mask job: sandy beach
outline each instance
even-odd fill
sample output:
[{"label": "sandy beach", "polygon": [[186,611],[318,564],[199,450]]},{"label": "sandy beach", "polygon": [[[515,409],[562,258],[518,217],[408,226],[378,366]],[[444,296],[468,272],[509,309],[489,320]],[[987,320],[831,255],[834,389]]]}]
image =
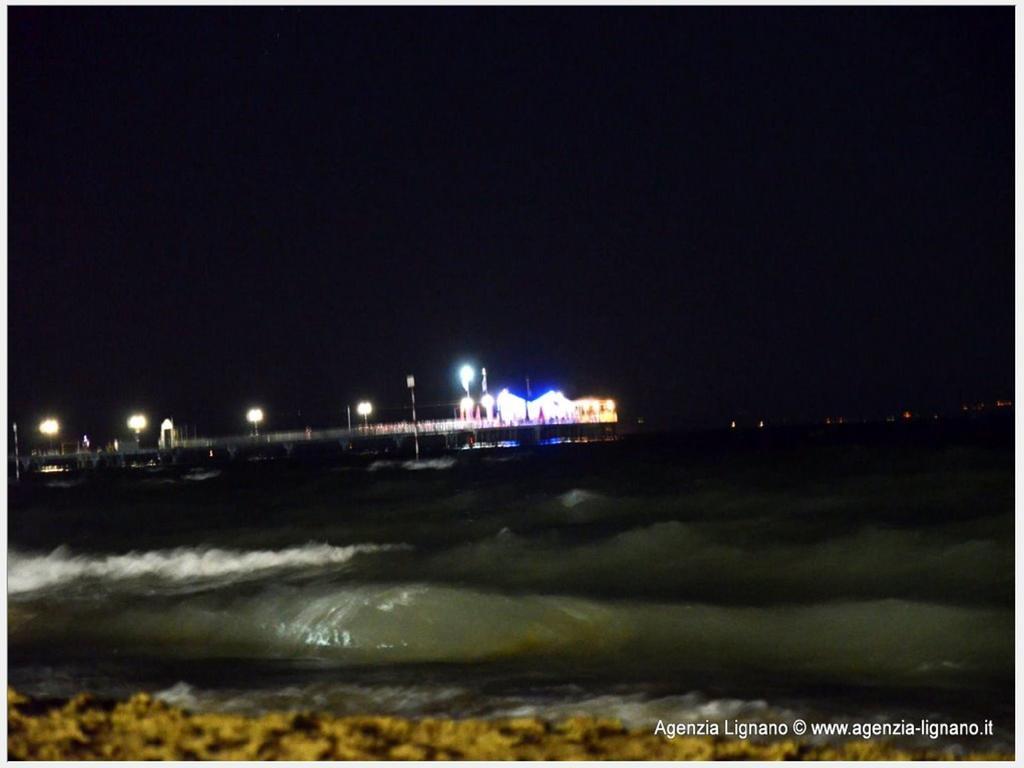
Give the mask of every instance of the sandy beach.
[{"label": "sandy beach", "polygon": [[[95,760],[202,759],[231,760],[463,759],[576,760],[609,759],[621,760],[798,759],[814,760],[887,759],[944,759],[950,756],[937,751],[900,749],[878,742],[854,742],[839,746],[817,746],[790,740],[759,744],[728,739],[678,738],[671,741],[647,732],[626,730],[618,721],[589,718],[570,718],[556,723],[537,718],[492,720],[412,719],[373,716],[339,717],[309,713],[273,713],[257,718],[226,714],[187,712],[141,693],[123,702],[102,702],[85,693],[63,703],[33,701],[8,688],[8,748],[11,759],[36,760]],[[1013,760],[1013,755],[971,754],[970,759]]]}]

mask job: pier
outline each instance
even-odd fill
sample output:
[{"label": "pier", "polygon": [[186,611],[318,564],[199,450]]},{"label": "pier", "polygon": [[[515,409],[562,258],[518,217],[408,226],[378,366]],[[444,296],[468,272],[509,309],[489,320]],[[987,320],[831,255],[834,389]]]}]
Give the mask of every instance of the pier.
[{"label": "pier", "polygon": [[17,423],[13,423],[13,476],[17,481],[23,472],[57,472],[115,467],[221,464],[241,460],[287,459],[321,461],[352,455],[386,455],[419,459],[422,453],[437,455],[452,450],[514,447],[555,443],[604,441],[616,439],[617,409],[613,399],[588,397],[571,400],[557,390],[550,390],[529,401],[504,388],[495,397],[487,391],[487,368],[480,368],[480,393],[478,401],[470,395],[476,369],[466,364],[459,369],[459,381],[464,392],[453,418],[420,420],[416,417],[415,376],[408,374],[405,381],[410,395],[410,420],[386,423],[370,422],[373,405],[364,399],[355,408],[363,423],[352,427],[350,407],[347,427],[260,432],[266,414],[256,404],[245,413],[252,433],[212,437],[184,436],[169,417],[162,420],[156,446],[142,447],[142,434],[150,424],[144,413],[133,413],[126,422],[136,439],[123,442],[116,440],[105,449],[92,449],[86,437],[71,451],[53,447],[62,428],[58,419],[49,415],[39,425],[39,432],[49,442],[50,448],[19,454]]},{"label": "pier", "polygon": [[371,423],[350,428],[309,429],[211,437],[171,438],[159,445],[144,447],[134,441],[119,445],[116,450],[38,451],[16,458],[21,472],[56,472],[132,466],[222,464],[236,461],[314,457],[350,454],[388,455],[413,458],[416,442],[424,455],[437,455],[451,451],[615,440],[617,436],[615,414],[579,413],[570,418],[548,419],[527,419],[515,421],[456,419]]}]

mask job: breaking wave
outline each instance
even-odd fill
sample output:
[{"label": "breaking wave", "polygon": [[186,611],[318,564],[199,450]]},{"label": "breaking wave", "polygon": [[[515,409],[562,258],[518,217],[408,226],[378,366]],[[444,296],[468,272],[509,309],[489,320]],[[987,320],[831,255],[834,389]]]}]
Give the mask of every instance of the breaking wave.
[{"label": "breaking wave", "polygon": [[183,479],[189,481],[202,481],[215,478],[221,475],[221,470],[215,469],[207,470],[196,468],[183,475]]},{"label": "breaking wave", "polygon": [[367,469],[372,472],[387,469],[401,469],[414,471],[421,470],[449,470],[457,464],[455,457],[442,457],[440,458],[422,459],[417,461],[411,460],[405,461],[383,460],[377,460],[371,463]]},{"label": "breaking wave", "polygon": [[560,504],[565,508],[570,509],[587,502],[602,499],[602,495],[583,489],[572,489],[558,496]]},{"label": "breaking wave", "polygon": [[66,547],[60,547],[46,555],[29,555],[12,550],[8,557],[8,593],[14,595],[66,584],[81,579],[96,579],[114,581],[149,577],[171,582],[186,582],[265,572],[272,569],[305,568],[346,563],[358,554],[379,552],[405,546],[395,545],[361,544],[346,546],[333,546],[323,543],[309,543],[303,546],[277,550],[241,551],[215,548],[191,547],[116,555],[95,556],[75,555]]},{"label": "breaking wave", "polygon": [[787,669],[792,676],[822,681],[955,685],[1013,679],[1013,611],[965,608],[892,599],[765,608],[659,603],[635,604],[550,595],[513,595],[423,584],[288,584],[275,581],[254,594],[199,594],[176,599],[133,600],[130,605],[65,603],[57,610],[24,609],[30,614],[12,634],[12,641],[111,644],[125,651],[191,658],[320,659],[346,664],[453,663],[530,660],[530,664],[572,665],[581,669],[628,669],[696,674],[709,669]]},{"label": "breaking wave", "polygon": [[181,681],[155,692],[154,697],[175,706],[194,711],[213,711],[255,715],[268,711],[300,711],[313,709],[338,715],[360,715],[370,712],[386,715],[416,717],[425,713],[438,712],[450,717],[541,717],[559,720],[574,716],[613,717],[630,728],[648,728],[660,719],[670,722],[739,719],[750,721],[791,721],[799,713],[790,709],[771,706],[767,701],[709,697],[698,691],[679,695],[653,696],[642,693],[616,695],[591,693],[574,685],[540,686],[537,692],[492,692],[485,694],[473,686],[425,681],[413,684],[366,683],[331,679],[272,689],[206,688]]}]

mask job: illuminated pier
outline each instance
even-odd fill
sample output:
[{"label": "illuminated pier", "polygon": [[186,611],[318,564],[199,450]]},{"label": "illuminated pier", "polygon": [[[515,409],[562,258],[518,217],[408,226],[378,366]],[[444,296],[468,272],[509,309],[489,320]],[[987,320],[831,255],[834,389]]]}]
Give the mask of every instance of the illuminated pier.
[{"label": "illuminated pier", "polygon": [[136,442],[120,446],[114,451],[43,452],[19,457],[23,471],[49,471],[162,464],[199,464],[213,460],[218,462],[256,458],[286,458],[321,453],[327,448],[335,453],[412,455],[417,438],[427,454],[464,449],[503,448],[561,443],[577,443],[615,440],[616,420],[606,413],[599,416],[585,415],[572,419],[525,420],[516,422],[453,419],[413,422],[376,423],[350,428],[265,432],[258,434],[180,439],[161,447],[140,447]]},{"label": "illuminated pier", "polygon": [[453,419],[416,420],[415,378],[407,375],[412,419],[387,423],[372,423],[373,405],[368,400],[357,403],[356,411],[360,422],[353,427],[350,414],[347,427],[277,431],[261,430],[266,417],[262,408],[254,405],[244,415],[251,428],[249,434],[203,437],[181,435],[169,418],[160,423],[157,447],[143,447],[141,436],[149,421],[143,413],[132,414],[126,422],[135,439],[123,441],[116,440],[105,449],[92,449],[86,436],[69,452],[59,440],[61,425],[56,417],[45,418],[38,426],[46,446],[20,455],[15,424],[13,461],[16,479],[22,471],[64,471],[75,469],[209,463],[280,458],[322,458],[340,454],[405,455],[420,456],[421,450],[434,454],[455,450],[615,440],[618,415],[613,399],[588,397],[572,400],[553,389],[530,401],[503,388],[495,397],[487,391],[487,369],[481,369],[480,397],[474,401],[471,391],[475,370],[465,365],[458,371],[463,394]]}]

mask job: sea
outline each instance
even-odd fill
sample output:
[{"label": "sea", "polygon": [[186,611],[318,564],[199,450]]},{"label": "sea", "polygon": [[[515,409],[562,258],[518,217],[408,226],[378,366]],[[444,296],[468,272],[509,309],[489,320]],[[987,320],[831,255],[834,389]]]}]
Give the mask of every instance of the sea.
[{"label": "sea", "polygon": [[[189,710],[253,714],[284,710],[463,718],[599,716],[653,732],[659,723],[920,723],[978,723],[979,736],[915,736],[894,739],[955,754],[978,749],[1013,750],[1014,618],[1013,430],[1009,419],[702,431],[625,436],[616,442],[452,451],[422,458],[361,454],[319,461],[268,460],[35,474],[8,483],[8,683],[27,695],[54,702],[85,691],[109,700],[144,691]],[[807,733],[811,741],[855,740]]]}]

